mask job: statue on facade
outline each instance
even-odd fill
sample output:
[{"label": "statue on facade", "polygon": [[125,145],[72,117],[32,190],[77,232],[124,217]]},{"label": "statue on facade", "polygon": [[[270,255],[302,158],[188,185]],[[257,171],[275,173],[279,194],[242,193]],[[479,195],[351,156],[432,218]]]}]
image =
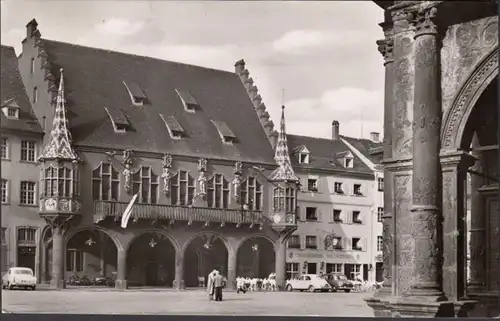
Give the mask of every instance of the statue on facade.
[{"label": "statue on facade", "polygon": [[125,189],[126,193],[131,194],[132,191],[131,178],[132,173],[131,166],[133,163],[133,151],[130,149],[126,149],[123,153],[123,164],[125,168],[124,169],[123,174],[125,178]]},{"label": "statue on facade", "polygon": [[240,194],[241,188],[240,190],[241,184],[242,168],[242,164],[239,160],[235,163],[235,167],[233,171],[234,175],[233,182],[232,180],[233,190],[233,197],[237,203],[240,203]]},{"label": "statue on facade", "polygon": [[199,185],[199,195],[201,196],[205,196],[207,192],[207,186],[206,188],[207,182],[206,172],[207,168],[207,160],[204,158],[200,158],[198,162],[198,170],[200,173],[198,179],[197,178]]},{"label": "statue on facade", "polygon": [[172,165],[172,157],[169,153],[165,153],[163,157],[162,164],[162,173],[161,177],[163,178],[163,182],[164,188],[163,186],[163,191],[166,197],[170,197],[170,179],[172,178],[172,174],[170,171],[170,169]]}]

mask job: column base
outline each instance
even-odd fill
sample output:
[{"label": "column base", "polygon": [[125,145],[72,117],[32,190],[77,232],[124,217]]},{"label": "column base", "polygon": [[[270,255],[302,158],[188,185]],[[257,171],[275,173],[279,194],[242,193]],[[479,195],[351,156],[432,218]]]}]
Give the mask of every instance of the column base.
[{"label": "column base", "polygon": [[115,284],[115,288],[117,289],[126,290],[128,288],[127,281],[128,280],[116,280]]},{"label": "column base", "polygon": [[184,280],[182,280],[179,282],[176,280],[174,280],[173,283],[173,288],[179,290],[184,290],[185,288]]},{"label": "column base", "polygon": [[395,297],[388,300],[390,307],[392,317],[423,317],[427,318],[436,317],[455,317],[455,306],[453,301],[443,301],[441,296],[431,297],[409,296],[407,297]]},{"label": "column base", "polygon": [[66,287],[66,283],[64,279],[51,279],[50,283],[49,284],[49,288],[52,289],[65,289]]},{"label": "column base", "polygon": [[389,302],[385,300],[386,298],[379,297],[375,296],[363,299],[371,309],[372,307],[374,317],[392,317],[392,314]]}]

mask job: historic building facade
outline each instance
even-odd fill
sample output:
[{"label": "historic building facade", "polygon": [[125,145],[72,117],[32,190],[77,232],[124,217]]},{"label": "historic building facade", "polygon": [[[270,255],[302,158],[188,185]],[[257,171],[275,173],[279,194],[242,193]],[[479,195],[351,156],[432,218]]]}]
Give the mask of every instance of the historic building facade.
[{"label": "historic building facade", "polygon": [[46,223],[38,215],[39,170],[36,165],[36,161],[42,147],[43,131],[34,114],[23,84],[18,68],[17,58],[13,48],[1,45],[1,88],[0,99],[2,112],[1,117],[1,165],[2,169],[1,186],[2,240],[1,252],[2,274],[10,267],[18,266],[31,268],[36,273],[39,266],[39,252],[37,248],[37,242]]},{"label": "historic building facade", "polygon": [[[258,117],[254,111],[257,107],[266,112],[260,97],[256,97],[256,86],[248,87],[239,77],[244,61],[235,63],[238,74],[43,39],[33,19],[28,25],[18,66],[37,118],[47,124],[47,134],[38,160],[41,174],[39,198],[36,203],[40,215],[48,224],[39,237],[40,261],[39,275],[42,281],[50,281],[51,287],[62,288],[70,275],[115,276],[118,289],[136,285],[187,287],[197,287],[212,269],[217,268],[228,278],[228,285],[234,288],[236,275],[264,277],[275,271],[278,284],[282,286],[285,278],[286,239],[297,228],[295,223],[298,181],[290,164],[283,114],[279,133],[268,117]],[[122,217],[130,214],[129,221]]]},{"label": "historic building facade", "polygon": [[[384,137],[392,137],[385,140],[384,149],[385,170],[383,235],[384,239],[384,289],[367,301],[377,315],[426,316],[451,316],[455,315],[498,316],[500,285],[500,214],[498,202],[498,54],[498,1],[472,2],[429,1],[376,1],[385,11],[385,21],[381,24],[386,38],[377,43],[385,59],[386,80]],[[465,189],[467,172],[471,173],[471,204],[470,227],[466,227],[466,197]],[[468,229],[470,233],[470,279],[466,281],[467,249],[465,239]]]}]

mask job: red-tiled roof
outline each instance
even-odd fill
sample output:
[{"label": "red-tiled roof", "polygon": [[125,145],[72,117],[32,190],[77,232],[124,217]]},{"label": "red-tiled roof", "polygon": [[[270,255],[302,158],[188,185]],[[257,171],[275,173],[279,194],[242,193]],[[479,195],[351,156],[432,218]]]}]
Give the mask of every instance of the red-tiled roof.
[{"label": "red-tiled roof", "polygon": [[2,105],[13,98],[15,102],[19,107],[19,119],[15,119],[7,118],[1,111],[1,126],[2,130],[9,130],[20,131],[43,134],[43,131],[34,114],[31,104],[27,95],[25,89],[18,67],[18,62],[15,51],[13,47],[1,45],[1,62],[0,66],[1,70],[0,103]]},{"label": "red-tiled roof", "polygon": [[[168,152],[174,155],[181,155],[210,158],[274,164],[272,148],[261,126],[245,88],[236,74],[228,72],[168,61],[43,39],[43,44],[52,68],[51,72],[58,77],[60,68],[64,68],[65,85],[69,122],[75,145],[120,149],[132,149],[138,151],[161,153]],[[126,133],[116,134],[104,106],[114,115],[117,110],[121,111],[131,125]],[[185,138],[175,140],[171,138],[160,113],[165,117],[174,116],[185,131]],[[224,121],[236,137],[237,143],[232,145],[224,144],[211,120]],[[194,114],[186,111],[175,89],[188,90],[199,105]],[[146,96],[147,102],[142,106],[134,105],[124,83],[136,84]]]},{"label": "red-tiled roof", "polygon": [[376,165],[381,163],[383,156],[381,149],[383,145],[382,143],[376,143],[370,140],[366,139],[361,139],[349,137],[341,135],[342,138],[344,139],[361,153]]},{"label": "red-tiled roof", "polygon": [[294,168],[298,169],[302,168],[307,169],[332,170],[338,172],[374,174],[367,165],[365,165],[353,152],[354,160],[354,168],[345,168],[338,156],[341,153],[350,151],[349,147],[340,140],[294,135],[287,135],[289,149],[292,150],[298,147],[303,146],[307,147],[310,153],[309,158],[309,164],[299,164],[296,156],[291,156],[292,163]]}]

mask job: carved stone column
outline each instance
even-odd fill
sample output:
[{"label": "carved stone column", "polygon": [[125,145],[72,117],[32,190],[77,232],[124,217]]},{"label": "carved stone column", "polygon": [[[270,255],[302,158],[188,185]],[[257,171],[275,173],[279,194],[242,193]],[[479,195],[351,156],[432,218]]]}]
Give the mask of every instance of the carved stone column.
[{"label": "carved stone column", "polygon": [[414,276],[411,287],[410,294],[414,296],[439,297],[443,295],[440,278],[441,266],[440,254],[441,255],[439,230],[441,222],[441,214],[439,201],[440,173],[439,163],[441,111],[439,53],[438,34],[435,22],[437,10],[434,6],[419,11],[416,16],[415,23],[415,77],[413,114],[414,118],[413,141],[413,151],[412,208],[413,234],[415,245]]},{"label": "carved stone column", "polygon": [[461,300],[465,297],[466,267],[466,230],[465,226],[466,214],[466,199],[465,186],[467,169],[473,164],[473,157],[468,153],[461,151],[441,152],[442,181],[443,180],[442,190],[443,228],[443,290],[446,296],[450,300],[457,301]]},{"label": "carved stone column", "polygon": [[52,233],[52,277],[50,281],[50,288],[58,289],[62,289],[66,287],[64,276],[65,257],[64,236],[65,231],[67,230],[69,221],[72,219],[73,215],[46,215],[44,217],[47,223],[51,227]]},{"label": "carved stone column", "polygon": [[286,238],[280,237],[276,248],[275,263],[276,283],[279,290],[285,290],[286,276]]},{"label": "carved stone column", "polygon": [[127,289],[127,254],[126,250],[118,250],[117,255],[117,278],[115,286],[118,289]]},{"label": "carved stone column", "polygon": [[235,290],[236,288],[236,282],[237,260],[237,256],[235,252],[236,251],[231,251],[228,256],[228,263],[227,284],[227,288]]},{"label": "carved stone column", "polygon": [[173,286],[175,289],[180,290],[184,289],[184,252],[180,249],[176,251],[175,262],[175,278]]}]

